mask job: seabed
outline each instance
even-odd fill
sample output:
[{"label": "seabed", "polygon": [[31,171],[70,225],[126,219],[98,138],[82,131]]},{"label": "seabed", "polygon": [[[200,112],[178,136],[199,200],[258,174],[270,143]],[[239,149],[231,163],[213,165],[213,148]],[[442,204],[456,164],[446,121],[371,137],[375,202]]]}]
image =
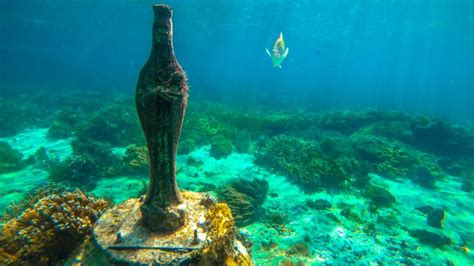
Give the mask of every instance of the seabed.
[{"label": "seabed", "polygon": [[[262,211],[249,223],[239,226],[239,232],[252,243],[249,250],[256,265],[278,265],[291,262],[297,265],[352,264],[362,263],[371,264],[385,264],[444,265],[447,261],[456,265],[472,265],[474,260],[470,240],[474,238],[474,221],[473,192],[463,190],[463,180],[459,176],[447,174],[437,180],[435,189],[421,186],[408,178],[392,178],[373,172],[369,173],[371,184],[385,189],[391,193],[396,200],[391,206],[380,208],[375,212],[369,212],[371,202],[354,187],[339,190],[323,189],[309,193],[282,173],[256,163],[252,148],[247,152],[237,152],[235,147],[230,154],[217,158],[213,155],[212,144],[196,144],[189,152],[177,156],[178,171],[177,178],[181,190],[207,192],[219,198],[219,190],[234,180],[267,180],[268,188],[265,200],[258,208]],[[136,204],[147,182],[147,171],[128,174],[120,171],[116,176],[95,176],[96,183],[89,193],[98,197],[107,198],[120,206],[128,206],[115,214],[121,216],[128,212],[136,212]],[[47,154],[61,161],[65,161],[75,155],[71,144],[76,137],[56,138],[48,137],[48,128],[29,128],[9,137],[1,138],[0,142],[6,142],[21,153],[25,160],[43,146]],[[51,182],[47,168],[37,163],[32,163],[19,170],[0,174],[0,205],[2,212],[13,202],[20,202],[36,188]],[[424,229],[449,237],[452,242],[440,248],[423,242],[409,234],[412,229]],[[446,210],[442,228],[435,228],[427,225],[427,216],[416,208],[427,205]],[[182,240],[166,244],[170,246],[188,245],[194,235],[187,226],[178,235],[183,236]],[[110,236],[101,240],[104,246],[111,244],[118,229],[117,225],[110,224]],[[126,158],[126,146],[114,145],[111,152],[120,158]],[[315,202],[319,200],[330,202],[330,207],[318,209],[309,207],[308,202]],[[145,250],[141,256],[147,257],[161,252],[156,250]],[[123,225],[123,239],[127,239],[127,232],[134,229]],[[233,115],[231,106],[215,105],[227,109],[227,114]],[[127,243],[150,245],[131,238]],[[199,219],[191,213],[189,225]],[[205,121],[198,120],[202,128],[210,125]],[[196,111],[192,106],[188,116],[193,117]],[[184,125],[184,131],[191,125]],[[106,212],[104,218],[113,212]],[[223,125],[220,121],[216,128]],[[103,230],[99,226],[94,230]]]}]

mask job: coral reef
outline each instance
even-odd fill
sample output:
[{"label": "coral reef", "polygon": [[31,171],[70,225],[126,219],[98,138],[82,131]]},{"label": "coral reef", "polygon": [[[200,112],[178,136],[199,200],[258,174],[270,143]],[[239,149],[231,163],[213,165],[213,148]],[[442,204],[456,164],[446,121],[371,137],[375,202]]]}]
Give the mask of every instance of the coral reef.
[{"label": "coral reef", "polygon": [[232,216],[231,211],[227,205],[222,203],[217,203],[211,207],[205,215],[206,221],[209,221],[208,238],[212,240],[211,244],[207,245],[203,247],[203,254],[199,261],[199,265],[206,265],[251,266],[253,263],[249,255],[240,241],[237,241],[237,237],[235,227]]},{"label": "coral reef", "polygon": [[323,199],[318,199],[316,200],[307,200],[306,202],[306,206],[311,209],[320,210],[326,210],[332,208],[332,204],[328,201]]},{"label": "coral reef", "polygon": [[72,137],[77,125],[84,121],[85,117],[81,110],[78,110],[71,107],[65,107],[53,114],[53,121],[48,131],[48,137],[57,139],[64,138]]},{"label": "coral reef", "polygon": [[51,182],[43,186],[39,187],[30,193],[26,195],[26,197],[17,202],[12,202],[3,212],[0,216],[0,222],[6,222],[19,216],[24,210],[33,208],[34,206],[40,199],[50,195],[56,194],[60,194],[67,191],[72,191],[72,189],[64,184],[60,183]]},{"label": "coral reef", "polygon": [[254,198],[258,205],[259,204],[263,204],[267,196],[267,195],[269,188],[269,182],[263,179],[254,178],[253,180],[239,179],[234,180],[229,183],[229,185],[236,189],[239,192],[244,193],[253,198]]},{"label": "coral reef", "polygon": [[[0,137],[5,137],[14,135],[27,128],[34,127],[42,124],[40,118],[31,114],[41,114],[43,113],[39,106],[28,101],[22,101],[20,99],[16,99],[4,98],[0,96],[0,122]],[[18,104],[20,100],[22,104]]]},{"label": "coral reef", "polygon": [[91,139],[83,139],[79,138],[72,143],[73,153],[72,157],[64,161],[50,161],[49,170],[51,179],[57,182],[67,182],[74,186],[82,186],[89,190],[93,189],[100,178],[113,175],[119,171],[120,171],[120,159],[112,153],[112,149],[108,143],[104,142],[95,141]]},{"label": "coral reef", "polygon": [[[218,119],[217,115],[220,110],[219,105],[212,105],[200,103],[191,103],[187,113],[187,117],[183,125],[183,130],[182,137],[184,140],[188,139],[193,139],[198,146],[210,144],[213,137],[218,136],[224,136],[225,138],[232,139],[235,131],[231,124],[225,122],[225,120]],[[228,109],[225,113],[229,113]]]},{"label": "coral reef", "polygon": [[107,206],[107,202],[90,197],[78,190],[71,192],[64,192],[60,194],[52,194],[39,199],[32,207],[28,208],[19,216],[10,220],[3,225],[0,237],[0,257],[5,264],[13,264],[52,265],[67,257],[85,235],[89,234],[94,223]]},{"label": "coral reef", "polygon": [[141,146],[134,144],[127,146],[127,148],[124,156],[122,159],[122,165],[123,169],[126,173],[135,174],[139,174],[141,175],[149,173],[149,160],[147,148],[145,146]]},{"label": "coral reef", "polygon": [[[390,178],[404,178],[413,176],[413,181],[420,184],[429,186],[429,182],[434,184],[435,180],[445,176],[445,174],[439,166],[435,157],[431,155],[415,150],[407,145],[397,141],[391,141],[383,137],[374,136],[360,133],[357,133],[351,136],[352,144],[358,155],[359,160],[369,162],[372,166],[372,170],[377,173]],[[426,173],[417,173],[422,167]]]},{"label": "coral reef", "polygon": [[249,150],[251,143],[251,136],[249,132],[245,130],[241,130],[243,131],[238,131],[234,136],[234,138],[233,143],[235,147],[237,152],[243,153],[247,153]]},{"label": "coral reef", "polygon": [[338,205],[338,206],[340,209],[340,215],[348,220],[351,220],[357,223],[357,224],[361,224],[362,223],[362,219],[354,209],[354,205],[345,203],[344,202],[340,202]]},{"label": "coral reef", "polygon": [[140,126],[136,118],[137,116],[133,106],[125,101],[117,100],[117,101],[102,108],[93,114],[86,120],[76,127],[76,134],[79,138],[86,139],[90,139],[102,142],[107,142],[115,146],[126,146],[131,143],[144,143],[143,138],[140,132]]},{"label": "coral reef", "polygon": [[361,128],[358,132],[370,135],[382,137],[392,141],[398,141],[406,143],[411,143],[414,139],[410,121],[403,121],[410,119],[406,118],[404,120],[398,121],[381,121],[373,123]]},{"label": "coral reef", "polygon": [[274,137],[263,139],[258,143],[254,152],[255,162],[259,165],[273,169],[289,178],[293,182],[298,185],[306,192],[313,192],[325,188],[333,188],[340,189],[353,177],[364,174],[361,165],[355,158],[350,155],[346,156],[344,151],[337,152],[337,149],[331,150],[332,141],[326,140],[320,146],[315,142],[305,140],[291,136],[281,135]]},{"label": "coral reef", "polygon": [[376,209],[383,208],[391,207],[396,201],[396,198],[387,190],[381,187],[373,185],[372,185],[365,189],[365,190],[363,194],[370,202],[371,207]]},{"label": "coral reef", "polygon": [[389,112],[378,109],[366,109],[368,110],[356,111],[349,111],[329,112],[322,114],[318,120],[320,127],[324,129],[336,130],[345,134],[351,134],[363,127],[372,124],[383,121],[383,122],[388,123],[392,121],[405,121],[410,118],[402,113],[398,112]]},{"label": "coral reef", "polygon": [[263,212],[261,206],[265,200],[268,189],[268,182],[264,180],[255,179],[252,181],[242,179],[238,179],[231,182],[218,190],[218,194],[219,198],[227,203],[231,209],[236,222],[237,226],[246,226],[256,221],[262,216]]},{"label": "coral reef", "polygon": [[309,248],[307,244],[303,242],[298,242],[294,244],[287,248],[286,253],[286,254],[291,255],[296,255],[303,256],[307,257],[310,256],[310,252]]},{"label": "coral reef", "polygon": [[24,163],[22,161],[22,154],[16,150],[11,147],[11,145],[6,142],[1,142],[0,140],[0,174],[8,172],[15,171],[19,170],[24,167]]},{"label": "coral reef", "polygon": [[210,152],[211,156],[212,156],[217,159],[225,158],[226,157],[232,153],[233,147],[232,142],[223,136],[222,135],[218,135],[214,137],[213,137],[211,141],[211,147]]},{"label": "coral reef", "polygon": [[237,226],[244,226],[248,225],[257,220],[261,213],[260,207],[253,198],[244,193],[239,192],[234,188],[229,186],[219,189],[219,198],[225,201],[229,206],[232,210],[233,216],[235,219]]},{"label": "coral reef", "polygon": [[265,220],[264,220],[267,225],[274,229],[281,235],[286,228],[284,227],[289,220],[289,218],[288,214],[275,211],[265,210]]},{"label": "coral reef", "polygon": [[440,155],[454,158],[467,157],[473,158],[474,154],[474,133],[460,126],[453,125],[442,119],[430,119],[426,117],[417,117],[416,121],[412,125],[413,137],[414,135],[412,145],[423,150]]},{"label": "coral reef", "polygon": [[[229,205],[239,226],[243,226],[255,243],[253,250],[258,265],[289,264],[310,265],[317,258],[325,259],[327,264],[350,264],[358,260],[385,262],[389,264],[440,264],[437,259],[447,257],[457,265],[470,259],[469,244],[461,244],[464,239],[472,239],[469,198],[473,195],[474,157],[471,147],[472,132],[443,120],[379,110],[320,112],[281,111],[270,106],[253,109],[201,101],[192,101],[189,106],[178,153],[183,155],[178,162],[190,171],[178,172],[181,187],[217,192],[222,201],[227,199],[219,194],[229,189]],[[50,100],[45,97],[36,97],[35,103],[9,104],[1,115],[0,135],[7,136],[20,132],[27,135],[32,127],[50,127],[49,138],[66,138],[78,136],[78,140],[73,141],[74,153],[68,161],[55,161],[56,157],[66,158],[64,147],[71,141],[50,139],[31,148],[32,143],[16,136],[5,140],[29,159],[21,160],[21,154],[16,156],[21,167],[3,172],[4,189],[0,191],[3,206],[19,198],[20,193],[31,189],[16,188],[8,183],[13,178],[25,180],[37,174],[47,180],[43,170],[49,165],[53,173],[55,165],[63,168],[56,180],[70,180],[68,184],[89,189],[98,181],[97,191],[113,194],[141,184],[132,177],[148,175],[148,155],[140,134],[129,134],[136,125],[127,128],[127,115],[113,113],[125,109],[135,119],[131,100],[115,100],[96,94],[71,93]],[[208,160],[207,149],[196,149],[222,137],[237,152],[225,160]],[[267,198],[258,191],[259,186],[242,182],[241,186],[229,183],[229,178],[236,176],[264,178],[271,183]],[[288,247],[303,238],[312,252],[310,257],[287,254]],[[32,208],[42,194],[7,210],[4,219],[18,216],[26,208]],[[336,226],[344,227],[345,236],[339,235],[335,238],[324,238]],[[116,178],[133,182],[109,189],[111,182]],[[98,122],[99,117],[114,117],[105,125]],[[317,248],[329,242],[327,253]],[[411,235],[402,232],[402,224],[414,230],[407,230]],[[308,194],[295,196],[299,191],[294,184]],[[416,212],[413,207],[432,203],[434,207],[420,206]],[[424,245],[432,246],[443,250],[425,249]],[[376,240],[357,243],[356,239]],[[133,194],[128,190],[121,199]],[[55,147],[55,141],[67,143]],[[38,119],[30,116],[38,111]],[[102,177],[112,177],[106,180],[98,180]],[[29,166],[19,172],[24,164]],[[145,183],[143,193],[149,188]]]},{"label": "coral reef", "polygon": [[177,155],[185,155],[191,153],[196,147],[196,141],[193,139],[190,138],[182,140],[178,145]]}]

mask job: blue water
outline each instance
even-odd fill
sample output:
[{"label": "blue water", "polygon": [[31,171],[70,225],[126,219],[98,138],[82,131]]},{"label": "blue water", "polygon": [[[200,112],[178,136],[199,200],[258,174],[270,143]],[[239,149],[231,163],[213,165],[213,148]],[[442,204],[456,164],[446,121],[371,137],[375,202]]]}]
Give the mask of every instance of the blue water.
[{"label": "blue water", "polygon": [[[474,128],[474,0],[177,0],[164,2],[173,7],[175,53],[189,79],[190,92],[188,110],[180,142],[190,147],[178,159],[180,189],[217,192],[231,180],[260,178],[269,182],[268,195],[257,220],[245,229],[254,243],[252,255],[257,265],[277,265],[287,257],[293,244],[303,241],[311,251],[303,257],[304,265],[318,265],[322,256],[330,262],[342,265],[359,260],[399,265],[403,261],[436,265],[451,262],[466,266],[474,260],[472,252],[473,220],[474,134],[452,124]],[[150,52],[154,1],[110,0],[0,0],[0,156],[0,204],[0,226],[3,213],[11,203],[20,202],[34,190],[52,180],[70,182],[75,186],[84,186],[93,195],[118,202],[139,195],[148,177],[148,162],[138,153],[126,158],[128,144],[131,151],[144,145],[133,102],[138,75]],[[303,193],[291,169],[301,168],[300,183],[306,176],[339,178],[343,175],[336,161],[361,172],[349,170],[339,187],[329,189],[311,181],[315,190]],[[274,68],[264,49],[271,49],[281,31],[290,53],[280,68]],[[372,215],[371,185],[379,186],[396,198],[396,202]],[[416,229],[427,229],[453,240],[442,249],[411,235]],[[427,221],[427,213],[419,211],[420,207],[442,208],[444,228],[435,227]],[[368,108],[401,111],[405,113],[368,112],[326,113],[327,110],[364,110]],[[212,147],[227,142],[230,149],[222,159],[212,155]],[[308,205],[322,198],[333,204],[329,210],[313,209]],[[72,162],[89,155],[94,169]],[[133,156],[139,159],[144,172],[136,173]],[[0,265],[4,248],[0,231]],[[433,117],[448,118],[449,123],[441,123]],[[257,163],[257,154],[267,159]],[[430,181],[437,186],[419,185]],[[425,120],[413,115],[429,115]],[[64,166],[64,172],[54,171]]]},{"label": "blue water", "polygon": [[[473,123],[474,73],[474,0],[399,1],[331,1],[327,0],[285,1],[192,1],[164,1],[174,7],[175,39],[176,54],[189,76],[193,94],[269,102],[304,102],[316,108],[355,106],[375,106],[435,114]],[[1,1],[0,83],[3,90],[35,88],[68,89],[74,88],[133,90],[137,75],[150,50],[152,13],[150,5],[155,1],[21,1]],[[282,69],[273,69],[264,49],[270,48],[281,31],[291,52]]]}]

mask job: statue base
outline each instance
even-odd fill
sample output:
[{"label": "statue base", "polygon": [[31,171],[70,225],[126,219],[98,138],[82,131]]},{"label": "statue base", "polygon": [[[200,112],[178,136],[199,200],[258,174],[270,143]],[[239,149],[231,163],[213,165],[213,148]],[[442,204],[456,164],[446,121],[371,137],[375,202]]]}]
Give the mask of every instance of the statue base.
[{"label": "statue base", "polygon": [[[143,197],[136,199],[130,199],[108,210],[100,217],[93,231],[93,240],[96,251],[90,263],[100,261],[109,265],[145,265],[253,265],[249,254],[237,237],[232,216],[226,204],[216,203],[209,195],[202,193],[182,191],[181,195],[184,202],[177,207],[186,213],[184,225],[173,231],[164,233],[150,231],[144,223],[140,208],[143,202]],[[97,257],[98,253],[103,255],[101,259]]]}]

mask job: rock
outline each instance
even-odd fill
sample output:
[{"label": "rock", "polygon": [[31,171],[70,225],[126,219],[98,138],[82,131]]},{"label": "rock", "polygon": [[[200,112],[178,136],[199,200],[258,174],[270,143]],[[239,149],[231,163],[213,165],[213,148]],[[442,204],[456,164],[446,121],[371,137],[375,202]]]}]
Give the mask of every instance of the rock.
[{"label": "rock", "polygon": [[194,139],[188,138],[179,142],[177,153],[179,155],[185,155],[191,153],[196,147],[196,143]]},{"label": "rock", "polygon": [[436,183],[436,178],[430,171],[427,167],[423,166],[418,166],[413,172],[411,180],[415,183],[425,188],[432,189],[436,187],[435,181]]},{"label": "rock", "polygon": [[228,139],[221,135],[219,135],[212,138],[211,143],[210,155],[215,158],[218,159],[224,158],[231,154],[233,149],[233,147],[232,142]]},{"label": "rock", "polygon": [[326,213],[325,216],[329,219],[337,223],[338,223],[340,222],[336,215],[332,213]]},{"label": "rock", "polygon": [[238,179],[232,181],[228,184],[218,189],[217,193],[219,198],[227,203],[231,209],[236,222],[237,226],[245,226],[254,222],[264,214],[264,211],[261,205],[265,201],[268,190],[268,182],[263,179],[254,178],[253,181]]},{"label": "rock", "polygon": [[236,133],[233,140],[233,143],[238,153],[246,153],[250,150],[249,149],[251,142],[251,134],[247,131],[240,131]]},{"label": "rock", "polygon": [[289,255],[298,255],[307,257],[310,256],[310,252],[309,248],[306,243],[302,242],[297,242],[289,247],[286,251],[286,254]]},{"label": "rock", "polygon": [[445,210],[438,208],[430,212],[427,217],[427,224],[433,227],[438,228],[442,228],[444,220],[445,220],[446,216]]},{"label": "rock", "polygon": [[414,230],[409,230],[410,235],[418,240],[420,243],[429,245],[436,248],[441,248],[445,246],[452,244],[452,240],[448,237],[444,235],[422,229],[416,229]]},{"label": "rock", "polygon": [[434,209],[434,207],[427,205],[422,205],[424,206],[416,207],[415,209],[421,212],[426,215],[427,215],[433,211]]},{"label": "rock", "polygon": [[269,189],[269,185],[268,181],[264,179],[254,178],[252,181],[243,179],[236,179],[230,182],[230,185],[235,188],[238,192],[244,193],[254,198],[258,204],[263,204],[267,196],[268,191]]},{"label": "rock", "polygon": [[0,174],[19,170],[24,167],[21,160],[23,155],[18,151],[12,148],[10,144],[4,141],[0,142]]},{"label": "rock", "polygon": [[368,187],[365,191],[364,196],[371,201],[370,202],[370,203],[372,207],[376,209],[389,207],[396,202],[396,198],[387,190],[381,187],[372,185]]},{"label": "rock", "polygon": [[474,134],[466,128],[448,123],[447,121],[440,119],[428,119],[425,117],[419,117],[412,125],[413,137],[414,135],[413,144],[414,146],[436,154],[455,158],[464,157],[471,157],[474,152]]},{"label": "rock", "polygon": [[305,205],[311,209],[320,210],[326,210],[331,208],[332,206],[332,205],[329,201],[322,199],[318,199],[316,200],[307,200]]},{"label": "rock", "polygon": [[441,169],[447,173],[447,174],[455,176],[460,176],[462,173],[462,168],[454,161],[447,158],[440,158],[437,162]]},{"label": "rock", "polygon": [[204,163],[203,161],[193,158],[195,157],[189,156],[188,156],[186,160],[186,164],[189,166],[198,167],[203,165]]},{"label": "rock", "polygon": [[270,241],[262,241],[261,243],[262,249],[266,251],[276,248],[278,245],[277,243],[272,240],[268,240]]}]

